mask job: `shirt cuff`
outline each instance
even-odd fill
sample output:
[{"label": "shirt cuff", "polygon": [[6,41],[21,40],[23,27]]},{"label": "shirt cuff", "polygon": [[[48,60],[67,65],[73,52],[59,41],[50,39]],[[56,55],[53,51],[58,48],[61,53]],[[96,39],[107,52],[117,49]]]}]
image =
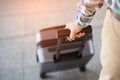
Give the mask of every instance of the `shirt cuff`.
[{"label": "shirt cuff", "polygon": [[87,24],[83,23],[78,19],[77,18],[74,22],[76,25],[82,28],[88,27],[87,26]]}]

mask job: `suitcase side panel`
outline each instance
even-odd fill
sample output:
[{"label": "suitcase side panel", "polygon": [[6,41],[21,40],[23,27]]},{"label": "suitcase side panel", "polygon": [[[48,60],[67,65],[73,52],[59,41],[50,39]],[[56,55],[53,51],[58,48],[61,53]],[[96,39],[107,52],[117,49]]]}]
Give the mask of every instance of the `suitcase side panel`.
[{"label": "suitcase side panel", "polygon": [[[53,57],[54,53],[55,54],[57,53],[55,51],[49,52],[49,47],[45,47],[45,48],[38,47],[38,53],[37,53],[39,58],[39,62],[42,63],[50,62],[54,62]],[[93,45],[90,44],[93,44],[91,39],[89,39],[85,44],[85,46],[82,52],[83,56],[87,56],[95,54],[94,53],[94,49]],[[69,54],[70,52],[74,52],[79,50],[79,48],[77,48],[73,49],[75,48],[61,51],[61,53],[64,53],[62,54],[67,53]],[[49,46],[52,47],[56,47],[54,46]]]}]

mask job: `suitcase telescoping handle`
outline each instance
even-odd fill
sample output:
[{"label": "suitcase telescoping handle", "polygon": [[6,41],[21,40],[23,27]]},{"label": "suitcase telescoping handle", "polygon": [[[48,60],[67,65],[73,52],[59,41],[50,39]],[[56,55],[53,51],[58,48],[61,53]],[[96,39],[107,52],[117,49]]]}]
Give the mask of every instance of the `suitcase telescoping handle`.
[{"label": "suitcase telescoping handle", "polygon": [[[65,38],[67,38],[65,37],[70,35],[70,30],[66,29],[65,30],[65,25],[60,26],[62,27],[62,29],[58,29],[57,32],[57,45],[56,54],[54,56],[54,61],[57,62],[60,60],[60,55],[61,47],[62,39]],[[85,28],[84,28],[79,32],[78,33],[84,32],[86,36],[87,35],[89,34],[92,33],[92,29],[91,25],[89,25]]]}]

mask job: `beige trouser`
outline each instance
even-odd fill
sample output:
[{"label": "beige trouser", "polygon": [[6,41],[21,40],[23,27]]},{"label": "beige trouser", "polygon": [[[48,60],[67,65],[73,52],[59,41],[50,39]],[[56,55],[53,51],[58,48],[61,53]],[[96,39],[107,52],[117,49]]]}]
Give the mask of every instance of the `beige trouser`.
[{"label": "beige trouser", "polygon": [[110,11],[111,10],[107,10],[107,11],[103,27],[102,34],[102,44],[101,53],[100,60],[101,58],[102,69],[101,71],[99,80],[120,80],[120,21],[116,20],[112,15]]}]

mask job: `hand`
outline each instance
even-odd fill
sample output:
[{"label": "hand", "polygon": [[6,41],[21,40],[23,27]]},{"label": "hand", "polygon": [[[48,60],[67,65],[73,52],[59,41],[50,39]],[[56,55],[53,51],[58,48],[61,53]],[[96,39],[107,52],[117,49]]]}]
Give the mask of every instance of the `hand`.
[{"label": "hand", "polygon": [[73,22],[69,22],[68,24],[67,22],[65,29],[69,29],[71,32],[70,31],[70,36],[68,37],[67,35],[67,39],[70,41],[75,40],[77,38],[79,38],[85,35],[85,33],[82,33],[82,32],[78,34],[76,34],[82,30],[82,27],[81,27],[77,25]]}]

